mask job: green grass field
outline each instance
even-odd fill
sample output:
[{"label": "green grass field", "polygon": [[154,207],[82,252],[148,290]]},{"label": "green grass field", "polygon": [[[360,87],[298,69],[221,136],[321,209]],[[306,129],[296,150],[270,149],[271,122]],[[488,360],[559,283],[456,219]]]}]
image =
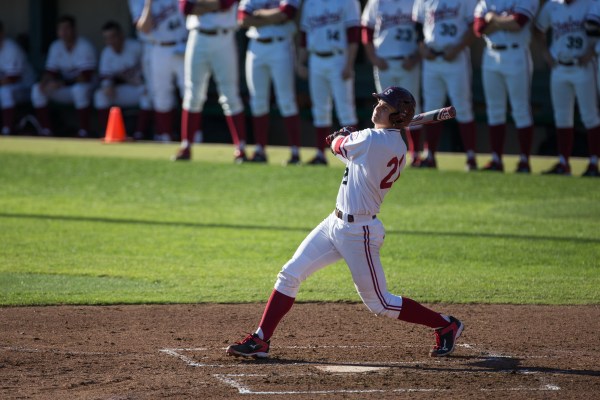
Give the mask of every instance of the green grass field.
[{"label": "green grass field", "polygon": [[[288,156],[286,148],[270,148],[270,165],[233,165],[231,145],[197,145],[194,163],[174,163],[167,160],[178,146],[148,143],[103,144],[95,140],[0,138],[0,305],[219,302],[250,302],[267,300],[277,273],[309,231],[332,211],[343,169],[342,163],[332,158],[330,167],[282,167],[281,162]],[[391,291],[428,302],[481,303],[600,304],[600,179],[543,176],[538,173],[555,161],[549,158],[534,158],[532,176],[463,172],[463,155],[440,155],[438,171],[407,169],[387,197],[380,216],[387,230],[382,259]],[[309,278],[301,288],[298,301],[359,301],[345,263],[337,263]],[[579,175],[585,167],[586,160],[573,160],[574,174]],[[505,162],[511,171],[516,161],[508,156]],[[303,149],[304,160],[312,156],[312,149]]]}]

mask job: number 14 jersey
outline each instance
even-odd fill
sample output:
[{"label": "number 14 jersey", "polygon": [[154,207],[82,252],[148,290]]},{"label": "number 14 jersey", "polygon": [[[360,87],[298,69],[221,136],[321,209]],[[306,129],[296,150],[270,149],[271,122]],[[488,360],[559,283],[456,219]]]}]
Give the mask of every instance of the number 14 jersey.
[{"label": "number 14 jersey", "polygon": [[348,44],[346,32],[347,28],[360,26],[360,4],[358,0],[308,0],[303,3],[302,12],[300,23],[300,29],[306,33],[307,49],[310,52],[326,53],[329,52],[344,52]]}]

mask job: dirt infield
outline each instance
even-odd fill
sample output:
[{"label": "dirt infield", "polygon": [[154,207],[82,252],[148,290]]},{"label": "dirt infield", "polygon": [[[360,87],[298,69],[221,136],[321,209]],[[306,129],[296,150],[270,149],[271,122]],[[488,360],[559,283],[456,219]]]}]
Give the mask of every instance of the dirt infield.
[{"label": "dirt infield", "polygon": [[461,317],[466,326],[455,353],[447,359],[432,359],[427,356],[434,339],[429,329],[373,316],[361,304],[297,304],[283,322],[272,341],[271,358],[265,361],[245,360],[225,356],[224,349],[230,341],[240,339],[245,331],[253,329],[262,312],[263,304],[238,305],[175,305],[84,307],[76,306],[0,308],[0,398],[5,399],[121,399],[284,398],[296,399],[333,398],[401,398],[422,399],[442,396],[454,398],[577,399],[600,398],[600,356],[597,349],[600,326],[600,306],[561,306],[435,305],[435,309]]}]

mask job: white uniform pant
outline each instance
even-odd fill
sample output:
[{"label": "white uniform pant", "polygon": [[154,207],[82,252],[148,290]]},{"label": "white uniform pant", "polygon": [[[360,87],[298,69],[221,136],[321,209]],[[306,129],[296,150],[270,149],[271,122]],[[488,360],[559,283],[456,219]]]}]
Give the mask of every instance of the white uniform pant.
[{"label": "white uniform pant", "polygon": [[380,93],[388,87],[393,86],[403,87],[413,94],[416,104],[415,114],[421,113],[421,66],[417,65],[411,70],[405,70],[402,66],[403,60],[396,60],[386,59],[388,66],[388,70],[381,70],[376,67],[373,69],[375,85],[378,94]]},{"label": "white uniform pant", "polygon": [[280,114],[284,117],[298,114],[295,93],[294,57],[292,52],[293,48],[288,38],[284,40],[267,43],[262,43],[255,40],[250,41],[246,55],[245,68],[246,79],[249,92],[251,109],[254,116],[261,116],[266,114],[270,111],[271,87],[271,79],[273,82],[275,95]]},{"label": "white uniform pant", "polygon": [[482,80],[486,102],[488,125],[493,126],[506,123],[507,107],[507,97],[510,102],[513,119],[517,128],[532,126],[533,122],[530,99],[533,65],[529,49],[520,47],[501,50],[485,49],[482,65]]},{"label": "white uniform pant", "polygon": [[31,93],[31,101],[34,108],[41,108],[47,106],[49,100],[55,101],[59,103],[68,104],[74,104],[76,109],[81,109],[86,108],[91,105],[92,87],[92,83],[78,83],[68,86],[64,86],[53,91],[47,96],[41,91],[39,82],[33,85]]},{"label": "white uniform pant", "polygon": [[195,30],[189,32],[185,56],[185,89],[183,101],[183,109],[193,112],[200,112],[203,108],[207,95],[209,80],[212,73],[219,93],[219,101],[225,115],[234,115],[243,111],[243,105],[239,93],[239,71],[237,47],[233,30],[215,35],[205,35]]},{"label": "white uniform pant", "polygon": [[591,62],[584,66],[565,66],[559,65],[552,69],[551,74],[551,95],[554,113],[555,122],[556,128],[570,128],[574,126],[574,112],[575,100],[577,100],[581,119],[586,128],[592,128],[600,125],[596,87],[595,64]]},{"label": "white uniform pant", "polygon": [[448,62],[439,57],[433,60],[423,60],[423,88],[424,110],[431,110],[438,109],[445,106],[447,95],[450,99],[450,103],[456,108],[456,120],[461,123],[468,123],[473,121],[474,117],[472,103],[472,79],[470,53],[467,49],[459,54],[452,62]]},{"label": "white uniform pant", "polygon": [[114,98],[107,97],[103,88],[98,88],[94,94],[94,106],[98,109],[105,109],[112,106],[127,107],[132,107],[139,106],[140,109],[145,110],[152,110],[151,102],[144,85],[119,84],[115,88]]},{"label": "white uniform pant", "polygon": [[366,216],[364,222],[347,223],[337,217],[332,213],[315,228],[304,240],[296,251],[291,260],[286,263],[279,274],[275,286],[276,290],[290,297],[296,298],[300,284],[309,276],[315,272],[343,258],[349,267],[357,292],[365,304],[374,314],[398,319],[402,305],[402,298],[388,292],[386,280],[380,260],[379,252],[384,240],[385,231],[381,221]]},{"label": "white uniform pant", "polygon": [[11,108],[15,107],[18,104],[25,102],[29,99],[31,88],[21,83],[16,83],[12,84],[8,84],[0,86],[0,106],[2,109]]},{"label": "white uniform pant", "polygon": [[312,109],[313,123],[315,127],[328,127],[332,126],[332,97],[335,104],[337,119],[342,126],[356,125],[358,121],[356,114],[354,94],[354,77],[343,81],[342,74],[346,60],[346,54],[338,54],[328,57],[320,57],[311,53],[309,60],[309,89],[312,105]]},{"label": "white uniform pant", "polygon": [[182,94],[184,90],[184,62],[183,55],[177,52],[177,46],[162,46],[154,44],[151,47],[150,63],[151,85],[152,100],[155,110],[162,113],[170,111],[174,108],[175,102],[175,83]]}]

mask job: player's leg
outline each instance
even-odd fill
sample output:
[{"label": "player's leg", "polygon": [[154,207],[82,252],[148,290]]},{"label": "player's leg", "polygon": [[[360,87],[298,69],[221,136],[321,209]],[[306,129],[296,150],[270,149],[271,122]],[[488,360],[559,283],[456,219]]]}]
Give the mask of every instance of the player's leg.
[{"label": "player's leg", "polygon": [[27,98],[28,91],[26,87],[18,82],[14,84],[7,84],[0,87],[0,104],[2,111],[2,129],[1,131],[2,135],[9,135],[13,133],[13,129],[15,114],[15,108],[18,103],[24,102]]},{"label": "player's leg", "polygon": [[152,94],[155,113],[156,133],[155,140],[165,142],[172,140],[174,96],[174,88],[172,70],[170,59],[175,56],[171,47],[157,45],[152,47],[151,64],[152,86]]},{"label": "player's leg", "polygon": [[423,325],[436,329],[436,340],[440,335],[442,330],[454,330],[449,336],[450,340],[443,351],[439,342],[432,352],[431,356],[441,356],[450,354],[454,347],[454,340],[462,333],[463,325],[459,321],[429,309],[411,299],[391,294],[388,290],[385,276],[380,259],[380,249],[384,240],[385,233],[382,223],[376,219],[364,225],[358,224],[349,226],[340,221],[334,226],[334,244],[349,266],[357,292],[370,311],[377,315]]},{"label": "player's leg", "polygon": [[572,83],[569,77],[570,74],[567,66],[557,66],[551,71],[550,84],[550,88],[552,104],[556,129],[556,135],[559,158],[559,162],[549,170],[544,172],[548,174],[571,175],[569,159],[572,152],[574,133],[574,119],[575,91]]},{"label": "player's leg", "polygon": [[72,85],[71,89],[74,105],[77,111],[79,123],[78,137],[88,137],[90,130],[91,107],[92,95],[92,84],[80,82]]},{"label": "player's leg", "polygon": [[106,93],[105,88],[101,87],[94,91],[93,98],[93,102],[97,115],[99,127],[99,131],[101,134],[106,131],[107,123],[109,115],[109,109],[113,104],[112,99],[110,99]]},{"label": "player's leg", "polygon": [[250,105],[253,117],[252,122],[254,138],[256,145],[255,152],[249,161],[258,162],[266,162],[267,160],[265,152],[268,138],[270,102],[270,94],[271,80],[268,60],[271,56],[268,51],[270,48],[268,44],[262,44],[252,40],[246,55],[245,65],[246,81],[250,96]]},{"label": "player's leg", "polygon": [[[435,61],[425,61],[423,69],[423,82],[422,80],[424,108],[426,110],[434,110],[445,106],[447,95],[447,88],[446,83],[442,76],[444,71],[437,65]],[[424,127],[425,138],[425,142],[424,146],[427,150],[427,154],[426,158],[422,159],[420,163],[420,167],[425,168],[436,168],[437,165],[435,156],[443,128],[443,124],[432,124]]]},{"label": "player's leg", "polygon": [[482,81],[486,105],[486,110],[492,159],[483,168],[484,171],[496,171],[500,172],[504,171],[502,158],[506,132],[507,94],[507,89],[504,75],[502,69],[507,67],[500,64],[500,62],[486,53],[484,59],[482,69]]},{"label": "player's leg", "polygon": [[345,56],[334,56],[335,58],[336,67],[331,69],[329,72],[329,78],[332,88],[332,94],[336,113],[339,123],[343,126],[352,126],[357,128],[358,122],[356,111],[354,91],[354,77],[344,80],[341,75],[341,71],[343,70],[345,63]]},{"label": "player's leg", "polygon": [[332,88],[329,79],[328,71],[329,67],[327,59],[323,59],[315,55],[309,56],[309,92],[311,100],[311,110],[316,133],[316,145],[317,151],[315,157],[307,164],[312,165],[326,165],[325,150],[327,146],[325,142],[325,137],[331,133],[332,119]]},{"label": "player's leg", "polygon": [[456,108],[456,119],[459,125],[459,129],[464,150],[466,154],[466,170],[471,171],[477,169],[476,156],[476,128],[473,111],[472,92],[472,69],[469,51],[463,51],[453,62],[447,63],[448,70],[444,77],[446,83],[451,104]]},{"label": "player's leg", "polygon": [[600,118],[598,108],[597,94],[595,90],[589,90],[590,82],[595,82],[595,66],[591,62],[582,68],[580,74],[576,77],[574,82],[577,102],[581,120],[587,131],[589,162],[588,166],[583,176],[599,176],[598,165],[598,157],[600,153]]},{"label": "player's leg", "polygon": [[246,124],[245,120],[244,107],[239,94],[239,77],[238,56],[234,33],[230,32],[221,36],[221,39],[213,43],[219,47],[213,49],[213,54],[209,61],[219,95],[219,102],[221,105],[235,146],[234,161],[238,163],[246,160],[245,152],[246,138]]},{"label": "player's leg", "polygon": [[[416,103],[415,114],[421,113],[421,69],[419,64],[410,70],[405,70],[400,63],[396,74],[395,85],[402,87],[408,90],[412,93]],[[411,166],[416,167],[420,166],[421,138],[422,126],[418,126],[416,127],[407,129],[407,136],[409,148],[412,158]]]},{"label": "player's leg", "polygon": [[517,133],[520,146],[520,159],[516,171],[520,173],[529,173],[531,170],[529,160],[531,153],[533,138],[533,117],[531,107],[531,84],[533,72],[533,64],[530,53],[528,49],[519,49],[516,55],[520,57],[513,65],[512,70],[506,72],[506,79],[513,120],[517,129]]},{"label": "player's leg", "polygon": [[[49,136],[53,135],[50,115],[48,107],[49,97],[52,93],[45,93],[42,89],[40,83],[36,83],[32,86],[31,93],[31,102],[34,109],[36,117],[40,125],[40,131],[37,133],[43,136]],[[66,94],[70,99],[70,94],[67,89]]]},{"label": "player's leg", "polygon": [[292,307],[301,283],[311,274],[340,259],[340,255],[333,245],[329,233],[330,225],[335,217],[332,214],[319,224],[302,242],[291,259],[285,264],[279,274],[273,291],[266,306],[257,330],[254,334],[249,335],[241,341],[229,346],[225,352],[229,355],[264,358],[268,356],[269,348],[269,341],[280,321]]},{"label": "player's leg", "polygon": [[273,61],[270,65],[276,101],[285,126],[291,153],[291,157],[286,164],[299,164],[300,160],[299,156],[300,140],[300,121],[296,99],[295,83],[294,62],[293,48],[286,40],[276,44],[278,50],[274,52],[274,57]]},{"label": "player's leg", "polygon": [[145,42],[143,43],[142,64],[141,68],[144,81],[144,100],[140,99],[140,108],[136,125],[136,128],[133,136],[137,140],[144,139],[151,125],[152,119],[154,115],[152,100],[151,62],[151,50],[152,44]]}]

